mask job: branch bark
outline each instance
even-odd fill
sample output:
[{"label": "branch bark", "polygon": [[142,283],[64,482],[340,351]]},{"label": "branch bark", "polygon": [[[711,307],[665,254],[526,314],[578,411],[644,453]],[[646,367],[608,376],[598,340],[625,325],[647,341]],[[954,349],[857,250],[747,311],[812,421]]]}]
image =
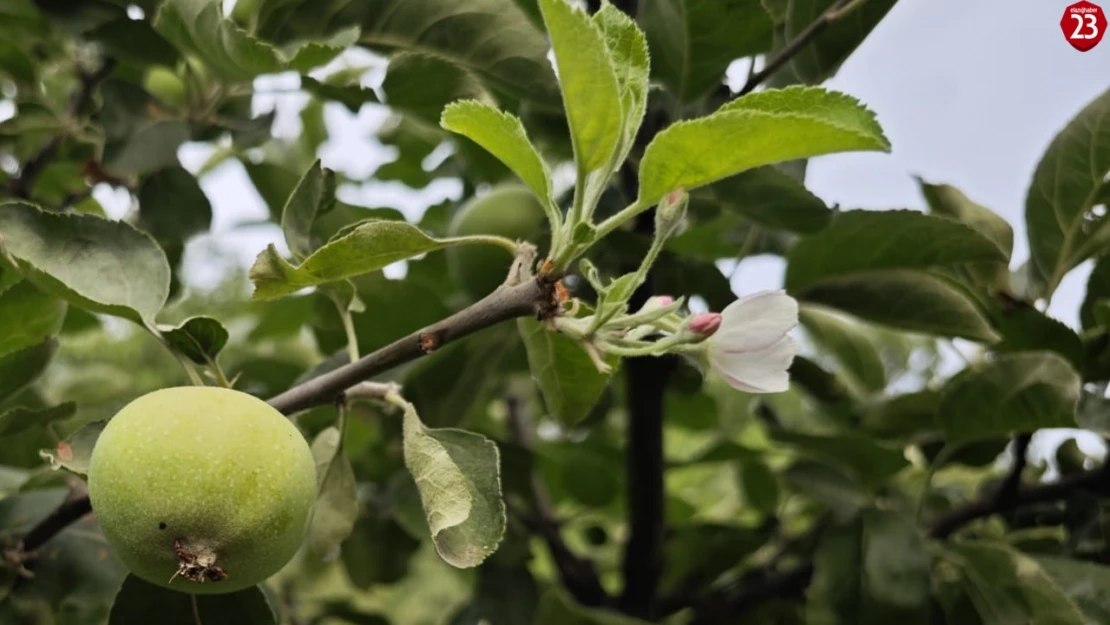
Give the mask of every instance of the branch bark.
[{"label": "branch bark", "polygon": [[813,42],[823,31],[842,17],[860,5],[867,0],[838,0],[813,21],[800,33],[783,47],[776,56],[769,59],[762,69],[751,74],[740,90],[734,96],[739,97],[751,92],[801,52],[808,44]]},{"label": "branch bark", "polygon": [[[294,387],[268,400],[271,406],[287,415],[315,406],[333,402],[345,391],[373,376],[429,353],[448,343],[503,321],[532,314],[544,314],[553,309],[554,282],[550,277],[540,276],[517,285],[500,288],[476,303],[440,321],[380,349],[354,362]],[[92,510],[87,495],[65,503],[28,532],[22,542],[24,552],[35,549]]]}]

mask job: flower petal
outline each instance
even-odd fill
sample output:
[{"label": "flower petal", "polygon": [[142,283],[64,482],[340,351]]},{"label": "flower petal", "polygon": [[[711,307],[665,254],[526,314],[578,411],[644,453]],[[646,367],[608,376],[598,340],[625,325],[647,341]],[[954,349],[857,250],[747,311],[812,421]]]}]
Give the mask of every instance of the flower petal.
[{"label": "flower petal", "polygon": [[769,347],[798,325],[798,303],[782,290],[760,292],[740,298],[724,309],[720,328],[713,338],[714,342],[719,344],[726,352],[737,352],[759,350]]},{"label": "flower petal", "polygon": [[742,352],[722,351],[714,342],[710,344],[709,357],[712,368],[732,386],[740,390],[753,393],[774,393],[786,391],[789,387],[789,377],[788,370],[798,350],[797,344],[791,336],[784,336],[771,345],[759,350]]}]

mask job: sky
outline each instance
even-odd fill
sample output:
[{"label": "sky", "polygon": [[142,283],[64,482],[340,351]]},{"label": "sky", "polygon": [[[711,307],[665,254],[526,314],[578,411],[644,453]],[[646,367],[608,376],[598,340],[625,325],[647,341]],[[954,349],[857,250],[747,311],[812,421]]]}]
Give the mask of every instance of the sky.
[{"label": "sky", "polygon": [[[935,183],[949,183],[1006,218],[1016,231],[1012,268],[1028,259],[1023,201],[1035,166],[1055,134],[1084,106],[1110,85],[1110,36],[1090,52],[1081,53],[1067,44],[1059,24],[1068,0],[901,0],[826,86],[856,96],[875,111],[893,146],[891,154],[858,153],[826,156],[811,160],[806,185],[821,198],[842,208],[895,209],[925,207],[913,176]],[[246,267],[267,243],[281,243],[280,231],[272,225],[237,229],[234,225],[266,218],[267,211],[239,164],[230,162],[200,180],[215,209],[214,234],[189,245],[187,281],[203,286],[214,283],[224,270],[208,260],[226,254],[230,262]],[[392,157],[372,136],[387,114],[383,107],[365,106],[357,116],[332,103],[325,109],[331,137],[320,152],[325,166],[363,176]],[[450,181],[440,181],[418,192],[396,184],[373,183],[340,191],[341,200],[371,206],[394,206],[411,215],[445,198],[457,198],[462,187]],[[256,112],[278,108],[277,135],[295,137],[301,128],[296,116],[307,97],[295,92],[295,76],[261,78],[256,86],[263,91],[289,92],[256,99]],[[782,286],[783,260],[757,256],[743,261],[732,282],[737,294]],[[1078,309],[1090,268],[1087,264],[1070,273],[1057,292],[1048,313],[1072,327],[1078,327]],[[384,67],[368,54],[354,52],[338,62],[373,66],[363,81],[372,85],[380,81]],[[195,172],[206,159],[211,148],[186,144],[180,153],[183,164]],[[127,197],[100,188],[96,195],[117,215],[127,210]],[[740,84],[748,67],[743,62],[730,71],[731,83]],[[1056,441],[1061,433],[1046,435]]]}]

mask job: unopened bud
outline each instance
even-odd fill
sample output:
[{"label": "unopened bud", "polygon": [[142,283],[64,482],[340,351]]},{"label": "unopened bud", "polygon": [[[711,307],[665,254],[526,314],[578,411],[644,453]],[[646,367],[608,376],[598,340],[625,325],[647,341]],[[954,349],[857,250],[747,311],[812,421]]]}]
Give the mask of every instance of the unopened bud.
[{"label": "unopened bud", "polygon": [[720,327],[722,318],[720,313],[711,312],[699,313],[693,316],[689,322],[688,329],[692,332],[707,337],[713,335]]},{"label": "unopened bud", "polygon": [[657,205],[655,223],[656,237],[665,237],[670,236],[685,216],[689,200],[689,196],[685,189],[678,189],[668,193]]},{"label": "unopened bud", "polygon": [[669,295],[661,295],[655,296],[652,299],[656,305],[661,306],[666,306],[671,304],[674,302],[674,298]]}]

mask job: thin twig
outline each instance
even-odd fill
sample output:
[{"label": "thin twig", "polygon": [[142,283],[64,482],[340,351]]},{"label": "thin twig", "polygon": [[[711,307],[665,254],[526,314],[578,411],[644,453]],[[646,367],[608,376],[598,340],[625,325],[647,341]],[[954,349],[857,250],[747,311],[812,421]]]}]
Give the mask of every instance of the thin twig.
[{"label": "thin twig", "polygon": [[[28,198],[37,178],[55,156],[63,143],[66,135],[55,135],[35,154],[22,165],[19,175],[10,179],[8,183],[9,192],[18,197]],[[83,110],[87,107],[97,86],[112,73],[116,63],[114,59],[107,58],[97,70],[91,73],[79,72],[80,87],[71,101],[68,112],[70,117],[79,119]]]},{"label": "thin twig", "polygon": [[[608,606],[612,600],[601,585],[599,576],[592,562],[573,553],[563,539],[545,486],[536,473],[532,472],[530,479],[533,515],[525,519],[525,525],[545,541],[563,584],[579,604],[591,607]],[[532,444],[531,425],[526,408],[518,398],[510,396],[508,402],[509,431],[512,439],[523,448],[530,449]]]},{"label": "thin twig", "polygon": [[751,74],[741,89],[736,93],[736,97],[742,96],[752,91],[785,65],[799,53],[828,27],[846,14],[862,5],[865,0],[837,0],[798,35],[784,46],[776,56],[767,61],[763,68]]}]

